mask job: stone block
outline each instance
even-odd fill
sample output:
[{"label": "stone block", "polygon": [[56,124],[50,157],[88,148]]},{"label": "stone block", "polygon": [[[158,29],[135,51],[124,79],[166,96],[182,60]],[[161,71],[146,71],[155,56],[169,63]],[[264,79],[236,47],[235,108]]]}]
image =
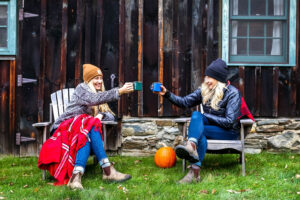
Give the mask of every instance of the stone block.
[{"label": "stone block", "polygon": [[257,126],[256,131],[257,132],[263,133],[263,132],[267,133],[276,132],[280,132],[284,130],[284,126],[276,125],[264,125],[260,126]]},{"label": "stone block", "polygon": [[291,121],[293,120],[289,119],[281,118],[283,119],[278,119],[279,124],[281,125],[285,125],[293,122]]},{"label": "stone block", "polygon": [[285,125],[285,129],[292,130],[300,130],[300,122],[296,122],[289,124]]},{"label": "stone block", "polygon": [[147,147],[148,145],[146,141],[142,140],[125,140],[122,145],[123,149],[143,149]]},{"label": "stone block", "polygon": [[252,154],[257,154],[261,153],[262,150],[261,149],[251,148],[245,148],[245,153]]},{"label": "stone block", "polygon": [[288,130],[289,131],[284,131],[282,134],[271,137],[268,140],[268,146],[271,148],[275,149],[279,149],[295,151],[300,151],[300,137],[298,133],[294,131]]},{"label": "stone block", "polygon": [[265,119],[267,120],[262,120],[257,122],[257,126],[268,125],[278,125],[279,123],[280,122],[276,119]]},{"label": "stone block", "polygon": [[159,126],[173,126],[174,124],[172,120],[156,120],[156,125]]}]

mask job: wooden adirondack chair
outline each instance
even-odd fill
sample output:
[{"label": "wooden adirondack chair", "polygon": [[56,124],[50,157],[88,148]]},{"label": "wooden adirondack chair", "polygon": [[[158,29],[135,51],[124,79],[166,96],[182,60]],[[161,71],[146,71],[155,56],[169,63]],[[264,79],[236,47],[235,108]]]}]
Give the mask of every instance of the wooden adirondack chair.
[{"label": "wooden adirondack chair", "polygon": [[[41,122],[32,124],[34,127],[42,129],[42,141],[39,146],[39,149],[41,149],[42,144],[46,141],[47,137],[47,131],[50,126],[53,122],[53,118],[54,116],[54,121],[58,119],[58,118],[65,110],[67,106],[70,101],[71,97],[74,92],[74,88],[69,88],[65,89],[59,90],[51,94],[50,113],[49,122]],[[103,135],[104,139],[103,144],[104,142],[104,148],[107,149],[107,136],[108,128],[114,126],[116,126],[118,123],[114,121],[103,121],[101,122],[103,129]],[[121,147],[121,138],[113,138],[117,140],[117,147]],[[43,179],[45,179],[45,172],[43,169]]]},{"label": "wooden adirondack chair", "polygon": [[[244,139],[249,132],[254,122],[250,119],[241,119],[240,122],[241,126],[240,133],[240,138],[237,140],[214,140],[208,139],[207,142],[207,153],[226,154],[240,154],[240,161],[242,165],[242,175],[245,176],[245,162],[244,143]],[[187,125],[190,120],[190,118],[178,118],[173,121],[177,123],[179,123],[178,124],[182,130],[182,135],[185,139],[187,136]],[[183,158],[183,173],[185,170],[185,161]],[[201,108],[201,112],[203,113],[203,111]]]}]

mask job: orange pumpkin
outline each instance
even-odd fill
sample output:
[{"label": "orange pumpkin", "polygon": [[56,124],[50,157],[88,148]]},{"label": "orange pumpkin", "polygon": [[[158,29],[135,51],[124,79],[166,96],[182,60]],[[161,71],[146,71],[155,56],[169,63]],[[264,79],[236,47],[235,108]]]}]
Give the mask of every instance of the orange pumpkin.
[{"label": "orange pumpkin", "polygon": [[174,166],[176,162],[176,155],[174,151],[171,147],[161,147],[156,153],[154,159],[156,165],[161,168],[169,168]]}]

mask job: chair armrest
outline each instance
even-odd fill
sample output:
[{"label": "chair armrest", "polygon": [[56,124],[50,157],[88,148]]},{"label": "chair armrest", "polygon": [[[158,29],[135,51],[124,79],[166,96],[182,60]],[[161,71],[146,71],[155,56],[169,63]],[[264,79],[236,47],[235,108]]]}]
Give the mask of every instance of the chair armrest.
[{"label": "chair armrest", "polygon": [[175,118],[173,121],[176,123],[185,123],[189,121],[190,121],[191,118]]},{"label": "chair armrest", "polygon": [[255,122],[253,120],[249,119],[241,119],[240,122],[241,125],[251,125]]},{"label": "chair armrest", "polygon": [[50,122],[38,122],[40,123],[35,123],[31,125],[34,127],[46,127],[50,125],[52,123]]},{"label": "chair armrest", "polygon": [[101,121],[102,124],[107,125],[116,125],[119,124],[115,121]]}]

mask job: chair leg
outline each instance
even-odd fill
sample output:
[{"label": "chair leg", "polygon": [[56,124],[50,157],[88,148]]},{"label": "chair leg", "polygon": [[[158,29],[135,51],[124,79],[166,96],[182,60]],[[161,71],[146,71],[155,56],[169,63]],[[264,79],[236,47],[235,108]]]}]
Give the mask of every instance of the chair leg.
[{"label": "chair leg", "polygon": [[183,164],[182,168],[183,166],[182,170],[183,174],[185,172],[186,164],[186,160],[184,158],[182,161],[182,166]]},{"label": "chair leg", "polygon": [[45,172],[47,171],[43,170],[42,171],[42,180],[45,180]]},{"label": "chair leg", "polygon": [[245,176],[245,154],[243,149],[242,152],[242,175]]}]

